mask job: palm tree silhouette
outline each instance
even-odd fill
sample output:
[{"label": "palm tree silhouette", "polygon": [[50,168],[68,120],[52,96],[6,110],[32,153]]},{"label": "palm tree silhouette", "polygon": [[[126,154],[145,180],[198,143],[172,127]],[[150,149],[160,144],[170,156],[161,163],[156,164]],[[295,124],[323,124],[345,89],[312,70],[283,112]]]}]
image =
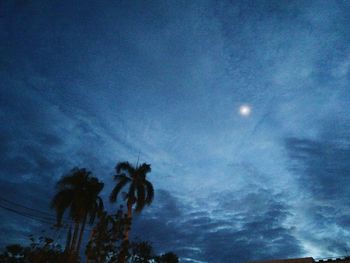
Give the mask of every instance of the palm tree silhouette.
[{"label": "palm tree silhouette", "polygon": [[[116,174],[114,178],[117,182],[115,187],[110,195],[110,202],[116,202],[117,198],[121,191],[124,187],[128,186],[127,192],[124,196],[124,199],[127,203],[127,215],[130,223],[132,219],[132,212],[134,204],[135,206],[135,212],[140,213],[146,205],[150,205],[152,203],[154,196],[154,192],[153,185],[146,179],[146,175],[151,171],[151,165],[144,163],[141,165],[132,166],[129,162],[119,162],[116,167]],[[124,237],[125,241],[129,241],[129,230],[130,229],[126,228]]]},{"label": "palm tree silhouette", "polygon": [[[89,224],[93,224],[94,221],[99,212],[103,210],[103,202],[99,195],[104,186],[105,185],[95,177],[93,177],[91,172],[86,170],[87,169],[73,168],[68,174],[64,176],[56,184],[57,192],[53,198],[50,206],[56,211],[57,225],[61,226],[64,213],[69,209],[69,215],[72,220],[70,228],[68,232],[66,249],[71,253],[79,254],[80,246],[82,241],[83,233],[88,219],[89,217]],[[72,238],[70,238],[72,225],[74,225],[74,230]]]}]

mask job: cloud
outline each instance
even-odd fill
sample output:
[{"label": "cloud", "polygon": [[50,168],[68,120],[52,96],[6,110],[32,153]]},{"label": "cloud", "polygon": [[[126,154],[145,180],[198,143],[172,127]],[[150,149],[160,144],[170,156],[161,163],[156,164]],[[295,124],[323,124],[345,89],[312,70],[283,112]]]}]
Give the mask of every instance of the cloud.
[{"label": "cloud", "polygon": [[337,255],[344,254],[346,249],[349,245],[348,240],[349,234],[347,230],[349,222],[348,217],[349,210],[348,205],[348,200],[350,196],[347,186],[350,182],[349,174],[350,172],[350,156],[349,137],[338,136],[340,132],[344,127],[335,129],[322,138],[317,139],[289,138],[286,141],[286,145],[290,158],[289,168],[296,175],[296,179],[299,185],[299,190],[304,202],[299,204],[295,212],[305,219],[301,221],[299,234],[304,239],[309,241],[313,247],[318,247],[318,252],[320,256],[329,255]]},{"label": "cloud", "polygon": [[[208,196],[206,200],[198,200],[190,205],[182,201],[168,192],[163,190],[156,193],[156,199],[153,205],[145,211],[135,223],[135,233],[140,234],[140,238],[152,241],[156,249],[163,251],[172,250],[183,258],[205,262],[227,262],[233,259],[237,262],[244,262],[248,260],[266,258],[275,258],[299,255],[303,250],[301,245],[293,234],[293,227],[286,225],[287,218],[291,215],[287,204],[280,200],[280,196],[263,189],[258,189],[248,193],[234,192],[218,193],[213,196]],[[207,207],[197,205],[206,201]],[[210,209],[211,205],[216,209]]]},{"label": "cloud", "polygon": [[349,193],[346,185],[350,182],[350,178],[348,176],[350,172],[350,149],[347,144],[342,143],[338,144],[329,140],[316,140],[293,138],[289,138],[287,141],[287,147],[292,160],[298,162],[294,165],[290,165],[290,168],[295,169],[302,172],[299,179],[300,184],[312,193],[313,197],[321,201],[331,201],[344,200],[348,197]]},{"label": "cloud", "polygon": [[[348,234],[346,228],[349,223],[346,206],[349,163],[348,128],[340,129],[349,113],[348,71],[349,3],[343,2],[316,3],[265,1],[253,4],[247,1],[223,2],[204,1],[200,3],[155,1],[147,4],[115,1],[108,4],[82,2],[77,5],[40,2],[20,4],[5,1],[0,23],[2,48],[0,114],[0,150],[1,192],[15,201],[46,210],[55,181],[65,172],[74,166],[87,167],[106,182],[104,197],[110,192],[113,167],[117,161],[136,162],[140,152],[140,161],[152,163],[151,179],[157,190],[155,203],[137,219],[135,232],[152,241],[159,251],[176,250],[186,261],[213,262],[243,261],[250,259],[295,256],[305,253],[323,256],[325,252],[340,253]],[[2,229],[10,235],[21,235],[14,231],[16,225],[24,225],[20,219],[8,228],[11,216],[3,212]],[[236,112],[241,103],[250,103],[254,110],[250,118],[241,119]]]}]

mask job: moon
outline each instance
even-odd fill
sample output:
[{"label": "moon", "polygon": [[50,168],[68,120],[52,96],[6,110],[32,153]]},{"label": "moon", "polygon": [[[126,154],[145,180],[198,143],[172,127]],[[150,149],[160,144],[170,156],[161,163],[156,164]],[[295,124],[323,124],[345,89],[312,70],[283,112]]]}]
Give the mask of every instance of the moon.
[{"label": "moon", "polygon": [[248,117],[251,113],[251,106],[250,106],[246,104],[242,105],[239,108],[239,114],[244,117]]}]

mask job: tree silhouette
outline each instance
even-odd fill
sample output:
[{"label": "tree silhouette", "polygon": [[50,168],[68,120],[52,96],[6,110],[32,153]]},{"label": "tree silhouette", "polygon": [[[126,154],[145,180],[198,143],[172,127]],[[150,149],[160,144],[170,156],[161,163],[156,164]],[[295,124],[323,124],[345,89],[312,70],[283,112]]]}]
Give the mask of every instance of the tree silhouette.
[{"label": "tree silhouette", "polygon": [[156,263],[178,263],[179,261],[178,257],[175,253],[171,252],[168,252],[160,256],[155,257],[155,259]]},{"label": "tree silhouette", "polygon": [[[5,263],[64,263],[68,262],[67,254],[63,252],[59,244],[55,243],[53,239],[46,237],[33,238],[33,236],[30,236],[30,242],[29,246],[25,246],[18,244],[13,244],[6,247],[4,252],[0,254],[0,262]],[[80,258],[74,257],[74,262],[78,263]]]},{"label": "tree silhouette", "polygon": [[[86,170],[87,169],[74,168],[66,175],[61,178],[56,185],[57,192],[52,200],[51,207],[55,209],[57,218],[57,225],[61,226],[63,216],[67,209],[69,211],[69,215],[72,221],[67,237],[67,243],[66,248],[72,253],[79,254],[80,247],[84,230],[88,219],[91,225],[94,221],[96,216],[103,208],[103,202],[99,195],[104,186],[105,185],[96,178],[92,176],[91,172]],[[71,228],[74,223],[74,230],[73,235],[71,238]]]},{"label": "tree silhouette", "polygon": [[141,241],[143,242],[135,242],[131,243],[130,248],[131,249],[130,254],[131,255],[130,260],[133,263],[147,263],[151,262],[158,263],[178,263],[179,261],[177,255],[172,252],[168,252],[164,254],[160,255],[155,255],[152,247],[150,243],[146,241]]},{"label": "tree silhouette", "polygon": [[153,249],[150,243],[146,241],[142,241],[144,242],[134,242],[130,244],[131,252],[131,262],[136,263],[147,263],[155,257],[153,250]]},{"label": "tree silhouette", "polygon": [[104,211],[101,215],[91,234],[90,239],[86,247],[85,253],[87,258],[87,263],[101,263],[99,262],[109,263],[124,262],[125,258],[129,256],[128,253],[128,244],[124,242],[124,238],[123,235],[125,231],[125,228],[129,227],[128,222],[127,215],[122,211],[121,207],[116,214],[111,215]]},{"label": "tree silhouette", "polygon": [[[116,202],[118,196],[123,188],[128,186],[127,192],[124,196],[124,199],[127,203],[127,214],[130,221],[132,220],[132,213],[133,207],[135,204],[135,212],[140,213],[146,205],[150,205],[152,203],[154,196],[154,192],[153,185],[146,179],[146,175],[151,171],[151,165],[144,163],[139,166],[134,166],[127,162],[119,162],[116,167],[116,174],[114,178],[117,182],[110,196],[110,202]],[[129,241],[129,229],[126,229],[125,234],[125,240]]]},{"label": "tree silhouette", "polygon": [[122,263],[126,262],[139,263],[155,262],[160,263],[178,263],[178,257],[172,252],[161,255],[155,255],[151,245],[148,241],[136,242],[129,242],[129,233],[132,221],[132,212],[140,213],[146,205],[150,205],[154,197],[154,190],[152,184],[146,179],[146,175],[151,171],[150,165],[145,163],[134,166],[127,162],[117,163],[115,179],[117,182],[110,196],[110,201],[115,202],[122,189],[127,188],[127,192],[123,192],[123,198],[127,205],[127,212],[121,205],[115,214],[110,214],[104,210],[102,200],[99,195],[105,185],[85,169],[75,168],[57,182],[55,194],[51,202],[51,206],[56,212],[57,226],[62,228],[63,217],[67,211],[70,219],[64,222],[69,222],[65,250],[62,250],[60,245],[51,238],[41,237],[37,240],[30,236],[31,244],[27,247],[17,244],[7,246],[3,253],[0,253],[0,262],[9,263],[80,263],[79,252],[86,223],[93,224],[97,216],[99,220],[91,232],[85,251],[87,263]]}]

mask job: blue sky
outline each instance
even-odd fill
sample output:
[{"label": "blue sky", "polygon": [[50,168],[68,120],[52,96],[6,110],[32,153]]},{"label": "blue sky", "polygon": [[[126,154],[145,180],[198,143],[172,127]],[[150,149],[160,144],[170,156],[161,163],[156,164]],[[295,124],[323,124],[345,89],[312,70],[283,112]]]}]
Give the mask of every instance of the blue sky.
[{"label": "blue sky", "polygon": [[[308,256],[322,257],[346,254],[349,249],[350,210],[348,205],[350,176],[350,27],[350,1],[108,1],[18,1],[0,2],[0,76],[1,80],[0,111],[0,146],[2,154],[0,161],[0,196],[37,209],[47,210],[55,182],[65,172],[75,166],[87,167],[106,183],[103,195],[107,197],[112,187],[113,168],[118,161],[136,162],[140,152],[140,161],[152,164],[150,179],[157,190],[155,202],[137,218],[133,235],[151,241],[158,252],[173,250],[186,262],[242,262],[253,259]],[[1,210],[0,217],[1,245],[22,240],[26,234],[44,228],[40,223],[22,218]],[[240,116],[237,109],[243,104],[251,104],[252,112],[248,118]]]}]

